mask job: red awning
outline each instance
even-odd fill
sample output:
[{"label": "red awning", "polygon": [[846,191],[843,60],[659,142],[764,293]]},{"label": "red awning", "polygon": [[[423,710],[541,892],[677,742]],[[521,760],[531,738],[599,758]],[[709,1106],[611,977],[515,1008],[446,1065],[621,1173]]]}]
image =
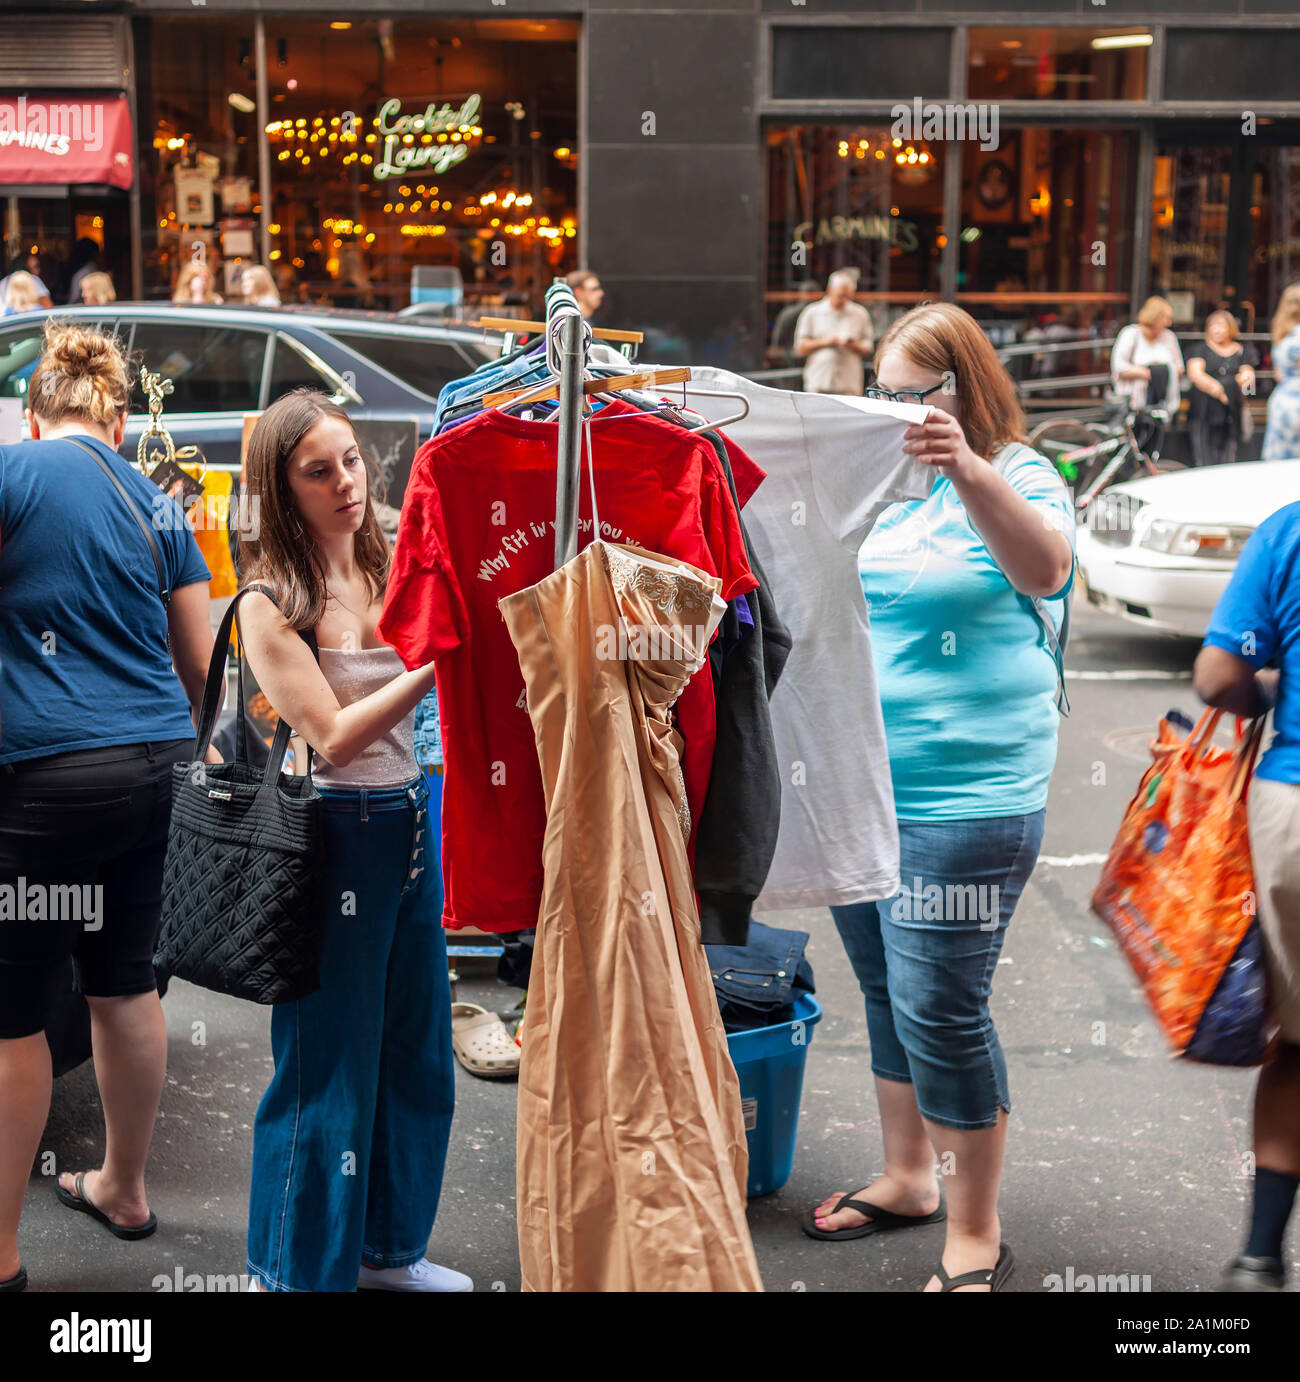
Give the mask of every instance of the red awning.
[{"label": "red awning", "polygon": [[132,135],[128,101],[124,97],[87,99],[75,95],[47,97],[0,97],[0,184],[108,184],[128,190],[133,176]]}]

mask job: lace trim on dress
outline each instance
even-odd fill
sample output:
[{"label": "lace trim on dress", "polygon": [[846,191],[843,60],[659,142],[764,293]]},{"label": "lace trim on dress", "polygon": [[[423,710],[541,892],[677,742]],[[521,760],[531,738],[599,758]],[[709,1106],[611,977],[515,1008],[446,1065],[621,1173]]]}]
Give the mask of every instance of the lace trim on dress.
[{"label": "lace trim on dress", "polygon": [[638,591],[645,594],[663,613],[677,613],[686,610],[707,609],[711,607],[714,592],[688,573],[658,570],[605,545],[602,549],[606,559],[612,584],[616,591]]},{"label": "lace trim on dress", "polygon": [[675,771],[676,801],[676,814],[684,843],[689,846],[692,822],[690,809],[686,791],[683,770],[679,763]]}]

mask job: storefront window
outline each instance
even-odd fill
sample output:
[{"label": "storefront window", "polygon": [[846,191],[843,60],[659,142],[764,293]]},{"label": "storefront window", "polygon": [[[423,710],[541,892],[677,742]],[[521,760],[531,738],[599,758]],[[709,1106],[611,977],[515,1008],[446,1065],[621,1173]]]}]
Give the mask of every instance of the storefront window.
[{"label": "storefront window", "polygon": [[893,27],[780,25],[772,27],[772,98],[790,100],[848,100],[942,98],[948,94],[950,83],[949,55],[952,39],[952,30]]},{"label": "storefront window", "polygon": [[1300,280],[1300,146],[1265,146],[1257,149],[1250,201],[1251,235],[1251,260],[1246,280],[1243,307],[1249,306],[1248,321],[1257,330],[1268,330],[1272,314],[1284,289],[1291,283]]},{"label": "storefront window", "polygon": [[968,97],[973,100],[1138,101],[1146,97],[1148,53],[1153,37],[1149,30],[1135,29],[1053,28],[972,28],[968,37]]},{"label": "storefront window", "polygon": [[237,297],[243,266],[256,258],[258,142],[252,17],[234,19],[158,19],[140,27],[138,58],[142,85],[139,93],[144,293],[147,298],[170,297],[183,263],[200,258],[209,268],[212,289],[225,298]]},{"label": "storefront window", "polygon": [[10,195],[4,198],[4,261],[7,272],[17,267],[34,273],[46,287],[54,305],[81,302],[79,294],[73,292],[73,277],[85,264],[108,272],[124,292],[130,289],[130,225],[128,195],[117,188],[57,188],[57,195]]},{"label": "storefront window", "polygon": [[[1060,343],[1108,335],[1127,318],[1132,254],[1137,135],[1125,132],[1029,127],[1009,130],[1003,127],[998,148],[988,153],[972,143],[964,144],[957,300],[979,318],[997,344],[1041,340]],[[1087,372],[1091,367],[1085,353],[1062,352],[1023,362],[1027,371],[1048,376]]]},{"label": "storefront window", "polygon": [[1201,129],[1157,146],[1153,192],[1151,260],[1152,289],[1170,298],[1178,326],[1199,326],[1210,312],[1225,305],[1237,315],[1244,331],[1265,331],[1283,289],[1300,276],[1300,147],[1288,141],[1295,138],[1294,128],[1283,127],[1236,145],[1213,129]]},{"label": "storefront window", "polygon": [[[550,280],[576,263],[576,23],[570,21],[369,19],[305,20],[285,17],[267,19],[270,266],[282,301],[391,310],[426,300],[514,315],[536,314]],[[199,253],[215,264],[217,291],[237,299],[243,268],[260,255],[258,140],[252,22],[203,19],[154,21],[151,27],[151,89],[141,117],[150,119],[156,164],[157,244],[146,248],[146,274],[153,296],[168,295],[182,261]]]},{"label": "storefront window", "polygon": [[1153,291],[1167,297],[1174,307],[1176,327],[1189,326],[1203,319],[1223,301],[1230,256],[1228,237],[1234,151],[1228,144],[1213,145],[1163,145],[1158,147],[1154,169],[1151,254]]},{"label": "storefront window", "polygon": [[879,330],[899,308],[938,291],[943,244],[943,143],[893,139],[888,124],[874,125],[795,125],[770,128],[767,133],[768,180],[767,306],[773,348],[788,352],[798,309],[823,291],[828,275],[837,268],[853,268],[859,271],[858,298],[871,309]]},{"label": "storefront window", "polygon": [[282,296],[349,307],[405,307],[415,286],[428,279],[454,294],[457,275],[471,309],[540,310],[542,296],[555,275],[574,267],[576,230],[576,25],[568,22],[392,20],[267,22],[271,100],[272,260]]},{"label": "storefront window", "polygon": [[1164,98],[1169,101],[1240,101],[1245,111],[1264,103],[1295,101],[1295,74],[1300,65],[1300,30],[1255,27],[1246,22],[1232,28],[1188,29],[1170,26],[1165,37],[1165,65]]}]

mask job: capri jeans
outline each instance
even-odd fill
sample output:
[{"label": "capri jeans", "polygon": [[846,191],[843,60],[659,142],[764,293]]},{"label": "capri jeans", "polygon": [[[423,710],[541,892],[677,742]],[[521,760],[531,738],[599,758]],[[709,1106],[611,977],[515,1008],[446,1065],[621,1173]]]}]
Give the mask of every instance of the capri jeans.
[{"label": "capri jeans", "polygon": [[913,1084],[922,1117],[939,1125],[970,1131],[995,1126],[999,1109],[1011,1110],[1005,1060],[988,1007],[993,977],[1011,915],[1037,859],[1043,835],[1045,810],[1028,815],[932,822],[899,822],[901,890],[889,899],[830,908],[865,998],[872,1073],[882,1079]]}]

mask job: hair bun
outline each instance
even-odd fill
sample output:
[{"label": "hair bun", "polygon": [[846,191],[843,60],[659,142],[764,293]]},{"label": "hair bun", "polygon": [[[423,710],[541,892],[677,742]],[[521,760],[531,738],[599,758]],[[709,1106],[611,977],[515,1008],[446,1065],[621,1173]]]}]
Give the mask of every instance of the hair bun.
[{"label": "hair bun", "polygon": [[116,340],[98,331],[72,323],[49,320],[46,325],[43,354],[30,382],[28,395],[33,412],[48,423],[74,416],[107,427],[129,406],[129,382],[126,362]]}]

